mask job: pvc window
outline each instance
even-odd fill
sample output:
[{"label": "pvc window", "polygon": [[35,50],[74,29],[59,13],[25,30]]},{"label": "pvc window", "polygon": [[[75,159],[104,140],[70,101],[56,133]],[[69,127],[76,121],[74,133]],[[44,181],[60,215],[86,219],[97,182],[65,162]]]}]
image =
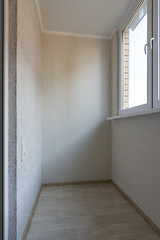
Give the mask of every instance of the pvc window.
[{"label": "pvc window", "polygon": [[159,50],[160,42],[159,36],[160,26],[160,4],[158,0],[136,0],[130,11],[123,22],[120,27],[119,35],[120,39],[120,82],[119,97],[120,95],[119,104],[119,115],[144,111],[148,111],[150,109],[160,107],[160,48]]}]

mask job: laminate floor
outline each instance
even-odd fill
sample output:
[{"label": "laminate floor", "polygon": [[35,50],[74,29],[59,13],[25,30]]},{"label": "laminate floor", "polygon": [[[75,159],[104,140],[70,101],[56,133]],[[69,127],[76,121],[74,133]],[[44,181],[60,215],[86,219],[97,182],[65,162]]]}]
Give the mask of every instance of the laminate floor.
[{"label": "laminate floor", "polygon": [[71,186],[43,187],[38,204],[34,215],[28,235],[26,240],[160,240],[160,238],[138,213],[120,194],[111,184],[105,183],[100,184],[76,185]]}]

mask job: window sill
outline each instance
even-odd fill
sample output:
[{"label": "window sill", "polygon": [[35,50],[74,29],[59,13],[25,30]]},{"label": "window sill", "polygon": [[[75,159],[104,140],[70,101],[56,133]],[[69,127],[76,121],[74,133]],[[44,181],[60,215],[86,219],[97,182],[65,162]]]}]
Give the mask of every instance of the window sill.
[{"label": "window sill", "polygon": [[152,109],[145,111],[138,112],[134,113],[119,115],[117,115],[109,117],[106,118],[107,121],[111,120],[115,120],[120,119],[133,117],[147,115],[158,113],[160,113],[160,108],[155,108],[157,109]]}]

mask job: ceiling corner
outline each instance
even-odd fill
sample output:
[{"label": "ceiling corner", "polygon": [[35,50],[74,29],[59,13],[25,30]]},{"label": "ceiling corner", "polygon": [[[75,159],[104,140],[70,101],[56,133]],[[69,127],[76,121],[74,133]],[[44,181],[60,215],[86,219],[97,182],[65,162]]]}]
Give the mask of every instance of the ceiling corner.
[{"label": "ceiling corner", "polygon": [[39,1],[37,0],[35,0],[35,4],[37,9],[37,12],[38,16],[41,29],[42,33],[44,30],[44,29],[42,17],[40,8]]}]

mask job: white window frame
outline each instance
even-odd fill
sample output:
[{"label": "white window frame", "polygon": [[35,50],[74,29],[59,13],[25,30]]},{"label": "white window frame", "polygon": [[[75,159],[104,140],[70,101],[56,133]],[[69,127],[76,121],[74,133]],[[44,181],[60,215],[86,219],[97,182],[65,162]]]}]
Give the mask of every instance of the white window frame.
[{"label": "white window frame", "polygon": [[[123,32],[134,13],[138,7],[142,0],[136,0],[133,4],[131,8],[120,26],[119,31],[119,47],[120,51],[119,72],[119,80],[120,78],[119,85],[119,115],[123,115],[130,114],[138,112],[147,111],[153,108],[153,100],[152,91],[153,93],[152,84],[152,51],[149,47],[148,49],[147,60],[147,70],[148,68],[147,77],[147,103],[142,105],[126,109],[123,109],[122,106],[123,79],[124,73],[124,67],[123,50]],[[148,16],[148,31],[147,42],[150,43],[150,39],[151,39],[153,35],[152,32],[152,4],[153,4],[152,0],[148,0],[148,12],[147,10]]]},{"label": "white window frame", "polygon": [[153,36],[154,40],[153,55],[153,108],[160,108],[160,93],[158,95],[158,88],[160,92],[160,90],[159,83],[160,85],[160,38],[158,37],[160,33],[160,1],[158,0],[153,0]]}]

